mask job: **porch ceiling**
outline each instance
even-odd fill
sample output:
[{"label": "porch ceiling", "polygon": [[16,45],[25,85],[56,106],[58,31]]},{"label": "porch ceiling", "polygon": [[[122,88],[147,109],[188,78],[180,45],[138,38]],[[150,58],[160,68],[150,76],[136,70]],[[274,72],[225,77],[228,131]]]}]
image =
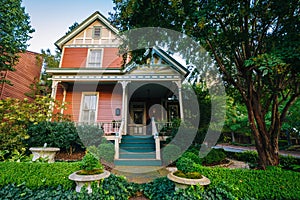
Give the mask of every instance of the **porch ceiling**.
[{"label": "porch ceiling", "polygon": [[168,88],[173,87],[170,85],[169,87],[163,86],[159,84],[146,84],[140,87],[136,86],[134,87],[137,88],[132,90],[134,90],[132,96],[134,98],[155,98],[168,97],[169,94],[170,96],[171,90]]}]

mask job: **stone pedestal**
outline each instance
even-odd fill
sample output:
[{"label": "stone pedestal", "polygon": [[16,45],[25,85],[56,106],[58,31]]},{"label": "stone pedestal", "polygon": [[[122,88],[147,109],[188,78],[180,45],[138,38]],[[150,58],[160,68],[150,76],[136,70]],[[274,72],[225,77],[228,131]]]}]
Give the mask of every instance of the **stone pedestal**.
[{"label": "stone pedestal", "polygon": [[90,193],[92,192],[91,183],[95,181],[97,181],[98,182],[97,185],[99,186],[99,181],[102,179],[106,178],[110,176],[110,172],[106,170],[104,170],[104,172],[100,174],[90,175],[80,175],[76,174],[80,171],[75,172],[70,175],[69,174],[69,179],[75,181],[76,185],[76,192],[80,192],[82,187],[83,187],[85,184],[88,191],[88,193]]},{"label": "stone pedestal", "polygon": [[54,157],[55,159],[55,155],[59,150],[60,152],[60,148],[48,147],[31,147],[29,150],[32,152],[33,156],[32,161],[35,161],[41,157],[41,158],[48,159],[48,163],[52,163],[55,162]]}]

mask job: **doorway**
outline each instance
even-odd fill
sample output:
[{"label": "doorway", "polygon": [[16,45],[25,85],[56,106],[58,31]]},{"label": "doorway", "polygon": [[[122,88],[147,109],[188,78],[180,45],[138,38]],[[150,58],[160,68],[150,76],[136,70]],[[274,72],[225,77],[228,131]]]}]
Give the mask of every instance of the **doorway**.
[{"label": "doorway", "polygon": [[130,107],[130,123],[128,124],[129,132],[130,135],[145,135],[146,133],[146,116],[145,103],[143,102],[131,102]]}]

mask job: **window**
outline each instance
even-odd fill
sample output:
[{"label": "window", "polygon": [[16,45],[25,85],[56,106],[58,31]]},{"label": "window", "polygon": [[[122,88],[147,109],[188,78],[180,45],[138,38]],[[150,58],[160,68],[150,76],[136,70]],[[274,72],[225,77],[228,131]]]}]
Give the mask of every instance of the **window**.
[{"label": "window", "polygon": [[89,51],[88,66],[90,68],[101,68],[102,62],[102,49],[92,49]]},{"label": "window", "polygon": [[97,104],[98,96],[95,92],[94,94],[83,94],[81,108],[81,122],[90,123],[92,123],[96,121],[97,108]]},{"label": "window", "polygon": [[93,29],[93,38],[96,39],[100,39],[101,35],[101,26],[94,26]]}]

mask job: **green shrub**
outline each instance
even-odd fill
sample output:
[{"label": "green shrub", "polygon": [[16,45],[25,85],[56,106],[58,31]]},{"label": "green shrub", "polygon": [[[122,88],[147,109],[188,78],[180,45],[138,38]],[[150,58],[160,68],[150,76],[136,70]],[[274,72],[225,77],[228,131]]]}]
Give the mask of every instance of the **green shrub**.
[{"label": "green shrub", "polygon": [[197,164],[201,164],[202,162],[202,160],[196,153],[199,153],[199,151],[195,153],[194,153],[190,151],[185,152],[182,156],[182,157],[188,158],[192,160]]},{"label": "green shrub", "polygon": [[185,157],[181,157],[181,159],[180,157],[176,163],[176,166],[178,170],[182,171],[183,173],[194,172],[194,161],[189,158]]},{"label": "green shrub", "polygon": [[211,149],[211,151],[203,158],[202,159],[202,163],[205,165],[217,164],[224,160],[226,157],[226,155],[223,149]]},{"label": "green shrub", "polygon": [[211,180],[210,188],[218,186],[220,184],[224,184],[228,186],[227,191],[231,193],[240,199],[250,198],[261,199],[297,199],[300,195],[300,174],[296,172],[283,170],[277,167],[270,168],[267,170],[258,170],[236,169],[235,170],[223,168],[214,168],[204,167],[200,165],[195,165],[195,170],[199,172]]},{"label": "green shrub", "polygon": [[153,200],[172,199],[173,194],[175,190],[175,184],[171,181],[165,177],[163,177],[161,178],[156,179],[150,183],[142,184],[142,186],[141,186],[145,196],[150,199]]},{"label": "green shrub", "polygon": [[98,147],[94,146],[90,146],[87,148],[89,152],[90,152],[96,156],[99,160],[103,160],[107,162],[112,163],[114,162],[115,148],[114,144],[108,141],[104,138],[103,138],[101,143]]},{"label": "green shrub", "polygon": [[5,185],[14,183],[18,185],[19,184],[25,183],[25,186],[32,188],[37,188],[47,186],[52,187],[56,187],[61,185],[65,188],[74,188],[74,182],[69,180],[68,177],[71,173],[80,169],[78,162],[71,163],[63,162],[48,163],[36,162],[32,163],[28,162],[0,162],[0,185],[1,187]]},{"label": "green shrub", "polygon": [[134,196],[136,192],[140,190],[140,188],[139,184],[135,183],[129,183],[124,177],[120,176],[116,176],[113,174],[112,173],[109,177],[103,180],[102,188],[105,190],[109,191],[109,193],[107,194],[110,198],[111,199],[121,200],[122,199],[129,199],[129,197]]},{"label": "green shrub", "polygon": [[174,175],[178,177],[190,179],[201,179],[203,176],[198,172],[184,172],[177,170],[179,171],[174,172]]},{"label": "green shrub", "polygon": [[115,149],[114,144],[113,144],[109,142],[105,143],[101,143],[98,147],[97,149],[99,154],[100,159],[102,159],[108,162],[113,163],[114,161]]},{"label": "green shrub", "polygon": [[60,110],[65,108],[59,102],[52,99],[48,97],[42,96],[37,96],[32,102],[27,99],[26,98],[22,100],[18,99],[8,98],[0,100],[0,150],[8,150],[8,153],[4,157],[4,159],[10,158],[10,154],[14,149],[21,153],[21,149],[27,146],[22,142],[30,137],[27,132],[27,127],[31,124],[35,124],[39,122],[48,120],[51,115],[53,120],[60,120],[67,119],[67,117],[58,113],[54,115],[49,107],[51,105]]},{"label": "green shrub", "polygon": [[236,155],[237,160],[242,161],[249,163],[254,164],[258,163],[258,153],[255,151],[244,151],[246,152],[238,153]]},{"label": "green shrub", "polygon": [[78,126],[77,127],[78,134],[81,140],[85,147],[94,146],[98,147],[101,143],[103,137],[102,137],[104,134],[103,130],[99,127],[94,125],[89,125],[86,124]]},{"label": "green shrub", "polygon": [[292,170],[294,169],[293,166],[298,164],[299,166],[300,162],[300,159],[295,158],[289,155],[288,156],[284,156],[280,155],[279,158],[280,166],[285,169],[289,169]]},{"label": "green shrub", "polygon": [[174,162],[180,157],[181,153],[182,153],[180,148],[177,146],[173,144],[169,144],[163,148],[162,153],[163,163],[166,165],[170,164]]},{"label": "green shrub", "polygon": [[83,158],[81,162],[80,161],[80,166],[82,170],[89,171],[91,171],[95,169],[103,169],[103,167],[100,163],[98,159],[98,158],[95,157],[92,153],[88,152]]},{"label": "green shrub", "polygon": [[63,151],[67,151],[70,153],[74,152],[77,148],[77,150],[81,150],[83,147],[83,145],[77,133],[76,127],[75,126],[73,122],[53,122],[46,121],[36,124],[32,124],[28,129],[28,133],[30,137],[26,142],[30,147],[40,147],[44,145],[44,143],[47,143],[47,146],[56,147],[60,148]]}]

